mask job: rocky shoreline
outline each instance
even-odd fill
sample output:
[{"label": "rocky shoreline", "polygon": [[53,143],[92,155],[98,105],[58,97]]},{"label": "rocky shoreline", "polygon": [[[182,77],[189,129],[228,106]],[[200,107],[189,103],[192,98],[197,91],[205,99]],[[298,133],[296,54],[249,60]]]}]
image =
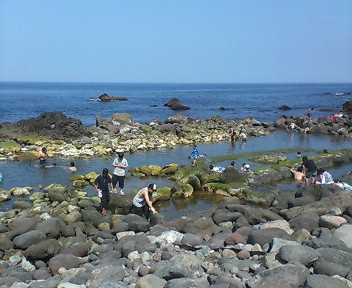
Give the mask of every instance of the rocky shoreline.
[{"label": "rocky shoreline", "polygon": [[[57,287],[88,288],[102,287],[176,288],[180,287],[291,288],[339,288],[352,287],[352,193],[335,185],[320,185],[300,188],[296,195],[274,192],[264,196],[256,193],[255,188],[292,176],[287,168],[297,163],[281,159],[277,165],[273,164],[240,177],[236,171],[222,175],[206,172],[202,166],[189,172],[186,166],[183,170],[173,164],[163,167],[150,166],[134,168],[133,174],[146,177],[158,172],[160,177],[168,177],[177,183],[166,191],[160,191],[156,201],[167,201],[172,197],[189,197],[198,186],[215,194],[224,195],[223,200],[213,210],[170,220],[159,214],[155,214],[150,221],[130,213],[131,198],[112,194],[108,216],[102,216],[97,210],[99,197],[88,197],[86,192],[78,186],[72,191],[58,184],[52,184],[41,191],[31,187],[15,187],[9,191],[1,191],[0,198],[3,202],[13,196],[19,197],[31,194],[28,201],[17,200],[13,202],[13,209],[0,212],[0,287]],[[129,114],[115,114],[109,119],[97,118],[97,126],[84,128],[78,122],[63,115],[48,113],[31,122],[42,128],[35,130],[29,123],[3,123],[0,128],[0,136],[4,144],[0,150],[2,159],[27,161],[41,146],[46,146],[50,156],[86,157],[111,155],[118,149],[131,152],[162,148],[171,148],[176,145],[230,140],[229,128],[233,128],[238,133],[243,132],[249,137],[268,135],[276,129],[286,129],[291,121],[309,121],[303,116],[288,119],[283,117],[273,124],[260,122],[254,119],[232,121],[219,117],[214,117],[208,120],[198,120],[179,115],[169,118],[163,123],[156,121],[146,124],[134,123]],[[320,167],[331,167],[337,164],[352,162],[352,151],[318,154],[315,160]],[[352,137],[351,119],[347,117],[325,132]],[[314,119],[309,123],[315,127],[324,127],[327,120]],[[347,173],[341,180],[352,183],[352,175]],[[96,174],[72,181],[88,181]],[[235,173],[241,180],[235,185],[232,181]],[[323,129],[311,129],[311,133],[323,133]]]},{"label": "rocky shoreline", "polygon": [[[212,211],[182,217],[171,221],[156,213],[150,222],[135,214],[128,214],[131,201],[128,197],[112,195],[108,216],[103,216],[95,209],[99,201],[97,197],[90,198],[81,190],[68,190],[60,185],[53,184],[41,191],[32,193],[29,201],[15,201],[11,211],[1,212],[0,237],[0,287],[139,287],[236,287],[241,288],[310,287],[315,288],[352,287],[352,193],[333,185],[320,185],[302,188],[296,196],[286,201],[279,195],[266,207],[244,205],[242,200],[235,196],[227,197]],[[351,181],[352,175],[346,175],[346,180]]]},{"label": "rocky shoreline", "polygon": [[310,120],[305,116],[281,117],[274,123],[261,122],[251,118],[240,120],[229,120],[219,116],[215,116],[207,120],[199,120],[179,114],[167,118],[163,123],[157,120],[144,124],[134,122],[130,114],[118,113],[107,119],[97,116],[95,126],[83,127],[80,120],[67,117],[61,113],[47,112],[38,117],[13,123],[1,123],[0,128],[0,159],[14,161],[28,161],[36,159],[36,152],[44,145],[47,149],[49,157],[54,156],[75,158],[104,157],[113,155],[117,149],[130,153],[155,149],[172,148],[178,145],[190,145],[196,143],[209,143],[229,141],[231,136],[228,130],[233,129],[237,140],[242,132],[245,137],[257,137],[269,135],[277,129],[284,129],[288,130],[291,123],[295,123],[303,131],[305,127],[309,127],[309,133],[336,135],[352,138],[352,119],[348,116],[338,118],[333,122],[327,118],[319,118]]}]

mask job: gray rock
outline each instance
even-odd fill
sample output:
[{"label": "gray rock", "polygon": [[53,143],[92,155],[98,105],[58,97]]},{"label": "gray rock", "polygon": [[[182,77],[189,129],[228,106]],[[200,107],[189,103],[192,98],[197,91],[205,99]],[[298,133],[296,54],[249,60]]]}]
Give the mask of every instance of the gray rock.
[{"label": "gray rock", "polygon": [[73,255],[69,254],[60,254],[51,258],[48,263],[49,267],[53,274],[56,274],[61,267],[65,268],[67,270],[71,268],[74,268],[79,266],[80,262],[79,258]]},{"label": "gray rock", "polygon": [[306,266],[309,265],[318,260],[319,256],[319,252],[312,248],[307,246],[298,245],[290,246],[286,245],[286,246],[281,247],[278,254],[281,259],[286,262],[290,262],[297,261],[301,263]]},{"label": "gray rock", "polygon": [[37,230],[33,230],[22,234],[14,238],[13,242],[15,247],[22,249],[26,249],[32,245],[36,244],[37,243],[46,239],[46,235],[42,232]]},{"label": "gray rock", "polygon": [[44,233],[48,239],[56,238],[60,235],[60,231],[62,222],[63,221],[57,218],[50,218],[41,222],[36,226],[36,230],[40,231]]},{"label": "gray rock", "polygon": [[212,235],[220,232],[220,228],[210,219],[203,217],[196,219],[192,222],[188,223],[181,232],[187,233],[191,233],[203,236],[208,235]]},{"label": "gray rock", "polygon": [[307,277],[307,280],[304,285],[303,288],[349,288],[347,284],[346,284],[342,281],[338,279],[324,275],[311,275]]},{"label": "gray rock", "polygon": [[248,242],[253,245],[257,243],[261,245],[262,246],[265,244],[270,244],[273,239],[276,238],[280,238],[288,240],[293,240],[291,235],[290,235],[285,231],[279,228],[267,228],[269,229],[258,230],[254,231],[249,235]]},{"label": "gray rock", "polygon": [[260,273],[256,276],[251,278],[247,283],[248,287],[253,288],[297,288],[302,287],[306,280],[309,275],[309,271],[306,267],[299,263],[295,264],[288,264],[272,268],[264,271]]},{"label": "gray rock", "polygon": [[244,216],[240,213],[236,212],[230,212],[229,210],[225,209],[217,209],[214,213],[212,217],[213,217],[214,222],[218,225],[223,222],[234,221],[238,219],[239,217]]},{"label": "gray rock", "polygon": [[23,217],[25,216],[19,216],[21,217],[16,217],[8,226],[10,230],[14,231],[16,234],[17,235],[22,234],[31,230],[34,229],[34,228],[36,224],[37,223],[35,219],[31,218]]},{"label": "gray rock", "polygon": [[61,250],[60,254],[68,254],[73,255],[78,257],[82,257],[87,256],[90,249],[89,245],[86,243],[76,243],[71,246],[67,248],[65,248]]},{"label": "gray rock", "polygon": [[191,233],[187,233],[182,237],[181,242],[182,244],[191,247],[195,247],[199,246],[203,243],[203,239],[198,235],[195,235]]},{"label": "gray rock", "polygon": [[57,240],[53,239],[48,239],[50,240],[45,240],[35,244],[26,249],[24,252],[25,257],[31,260],[44,260],[48,259],[52,257],[60,252],[62,248],[61,244]]},{"label": "gray rock", "polygon": [[308,230],[310,232],[314,230],[315,228],[319,227],[319,215],[315,213],[305,213],[295,217],[289,221],[290,227],[295,231],[302,229]]},{"label": "gray rock", "polygon": [[11,240],[5,235],[0,235],[0,250],[5,251],[6,251],[13,248],[13,244]]},{"label": "gray rock", "polygon": [[352,224],[345,224],[340,227],[336,229],[333,235],[337,238],[344,242],[347,246],[347,247],[352,248]]},{"label": "gray rock", "polygon": [[133,214],[131,214],[124,217],[124,222],[128,223],[129,227],[129,230],[136,232],[144,232],[148,231],[150,226],[148,220],[143,217]]},{"label": "gray rock", "polygon": [[[168,281],[167,286],[169,288],[181,288],[190,287],[188,288],[195,287],[193,288],[199,287],[206,288],[210,287],[209,282],[204,277],[202,278],[195,278],[197,279],[189,278],[185,278],[173,279]],[[153,286],[152,288],[156,287],[157,286]]]},{"label": "gray rock", "polygon": [[316,250],[319,252],[320,256],[320,261],[325,261],[335,263],[343,266],[344,265],[350,261],[351,261],[352,257],[352,253],[332,248],[320,248]]},{"label": "gray rock", "polygon": [[206,242],[204,243],[207,245],[212,249],[217,249],[224,248],[225,242],[225,240],[228,235],[227,233],[219,233],[214,235]]},{"label": "gray rock", "polygon": [[167,281],[154,275],[150,274],[150,275],[143,276],[142,278],[138,279],[137,283],[137,287],[144,288],[162,288],[166,286]]},{"label": "gray rock", "polygon": [[324,261],[319,261],[315,263],[314,269],[314,273],[317,274],[322,274],[330,276],[337,275],[341,276],[342,277],[346,277],[348,273],[349,273],[351,269],[348,267],[343,266],[335,263]]}]

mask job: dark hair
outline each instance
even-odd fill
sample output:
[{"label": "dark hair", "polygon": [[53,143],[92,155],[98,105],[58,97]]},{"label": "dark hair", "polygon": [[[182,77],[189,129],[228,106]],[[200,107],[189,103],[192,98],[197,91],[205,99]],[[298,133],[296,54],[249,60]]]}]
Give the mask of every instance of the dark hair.
[{"label": "dark hair", "polygon": [[75,165],[74,162],[71,162],[70,165],[72,167],[76,166]]},{"label": "dark hair", "polygon": [[231,166],[235,166],[235,161],[232,161],[230,164]]},{"label": "dark hair", "polygon": [[213,169],[215,167],[211,164],[210,163],[209,169]]},{"label": "dark hair", "polygon": [[148,185],[148,189],[153,190],[151,191],[156,191],[156,184],[152,183]]},{"label": "dark hair", "polygon": [[242,166],[245,166],[246,164],[247,163],[242,163]]},{"label": "dark hair", "polygon": [[123,158],[124,157],[124,153],[122,152],[118,152],[118,156],[119,158]]},{"label": "dark hair", "polygon": [[42,152],[46,152],[47,151],[46,147],[43,147],[42,150]]},{"label": "dark hair", "polygon": [[108,170],[109,169],[105,168],[102,170],[102,174],[107,175],[108,174]]},{"label": "dark hair", "polygon": [[320,168],[317,170],[317,174],[320,175],[324,173],[326,171],[324,169]]},{"label": "dark hair", "polygon": [[299,166],[297,169],[298,172],[302,172],[303,170],[302,166]]},{"label": "dark hair", "polygon": [[304,162],[308,160],[307,156],[303,156],[302,159],[303,163]]}]

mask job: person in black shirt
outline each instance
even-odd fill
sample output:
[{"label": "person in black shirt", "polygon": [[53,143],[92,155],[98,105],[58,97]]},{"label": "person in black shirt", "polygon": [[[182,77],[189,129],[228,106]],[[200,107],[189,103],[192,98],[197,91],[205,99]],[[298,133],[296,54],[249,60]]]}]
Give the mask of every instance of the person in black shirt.
[{"label": "person in black shirt", "polygon": [[313,186],[314,184],[315,176],[317,175],[317,171],[318,169],[316,165],[313,160],[309,160],[305,155],[303,158],[302,156],[302,162],[303,172],[305,175],[305,185],[308,186],[309,186],[310,179],[312,184]]},{"label": "person in black shirt", "polygon": [[111,177],[109,176],[107,167],[102,170],[102,175],[100,175],[95,179],[94,184],[96,191],[101,199],[101,203],[100,208],[102,215],[106,215],[107,214],[107,210],[110,198],[109,187],[109,182],[111,186],[111,189],[113,189]]}]

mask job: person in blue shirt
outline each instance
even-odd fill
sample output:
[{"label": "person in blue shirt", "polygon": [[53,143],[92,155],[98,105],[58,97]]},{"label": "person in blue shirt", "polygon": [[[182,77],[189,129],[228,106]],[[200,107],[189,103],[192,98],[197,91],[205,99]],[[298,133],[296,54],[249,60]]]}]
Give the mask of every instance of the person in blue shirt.
[{"label": "person in blue shirt", "polygon": [[196,145],[193,145],[193,150],[191,154],[192,156],[191,158],[193,159],[192,163],[192,167],[193,167],[197,166],[196,161],[198,159],[199,155],[199,153]]}]

